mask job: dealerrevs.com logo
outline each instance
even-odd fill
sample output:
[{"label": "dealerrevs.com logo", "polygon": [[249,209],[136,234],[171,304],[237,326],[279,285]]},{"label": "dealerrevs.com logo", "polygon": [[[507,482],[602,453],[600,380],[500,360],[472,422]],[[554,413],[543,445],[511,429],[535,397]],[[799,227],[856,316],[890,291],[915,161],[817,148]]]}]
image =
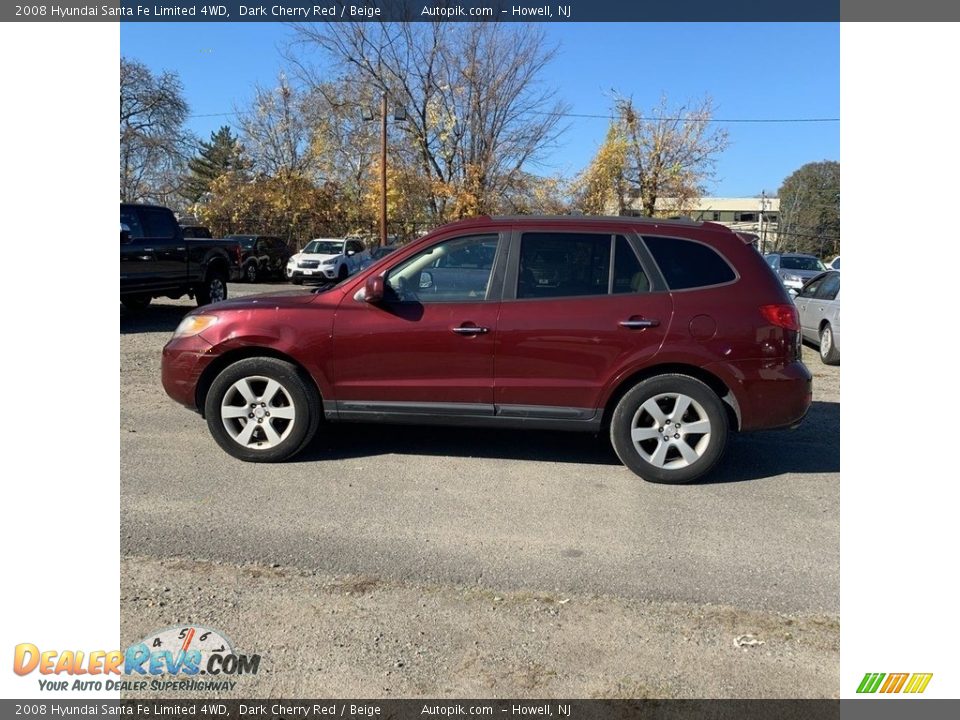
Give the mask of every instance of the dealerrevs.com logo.
[{"label": "dealerrevs.com logo", "polygon": [[[19,643],[14,650],[14,672],[22,677],[38,671],[40,690],[60,691],[75,690],[142,691],[146,690],[209,691],[231,690],[237,685],[234,676],[254,675],[258,672],[261,656],[257,654],[247,655],[235,653],[231,642],[221,632],[200,626],[175,626],[152,633],[123,651],[42,650],[32,643]],[[84,676],[68,680],[62,676]]]},{"label": "dealerrevs.com logo", "polygon": [[933,673],[866,673],[856,691],[857,693],[868,694],[876,693],[887,694],[895,694],[899,693],[912,694],[923,693],[933,676]]}]

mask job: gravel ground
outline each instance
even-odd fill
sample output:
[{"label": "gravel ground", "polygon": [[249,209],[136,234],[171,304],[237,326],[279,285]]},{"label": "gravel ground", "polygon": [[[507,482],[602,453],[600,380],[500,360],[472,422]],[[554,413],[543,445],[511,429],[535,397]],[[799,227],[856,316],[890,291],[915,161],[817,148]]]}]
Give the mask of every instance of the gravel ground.
[{"label": "gravel ground", "polygon": [[[191,302],[160,301],[134,317],[121,313],[121,633],[125,645],[170,624],[197,623],[222,630],[241,652],[262,654],[260,674],[238,678],[234,697],[345,697],[838,697],[839,665],[839,368],[825,367],[810,348],[804,357],[815,376],[815,405],[799,430],[732,437],[720,468],[704,483],[676,488],[643,483],[619,465],[605,438],[554,433],[351,425],[333,426],[295,462],[270,466],[243,464],[228,457],[213,443],[202,420],[166,398],[159,383],[159,351]],[[269,286],[230,285],[232,296],[270,290]],[[736,648],[733,639],[749,634],[764,643]]]}]

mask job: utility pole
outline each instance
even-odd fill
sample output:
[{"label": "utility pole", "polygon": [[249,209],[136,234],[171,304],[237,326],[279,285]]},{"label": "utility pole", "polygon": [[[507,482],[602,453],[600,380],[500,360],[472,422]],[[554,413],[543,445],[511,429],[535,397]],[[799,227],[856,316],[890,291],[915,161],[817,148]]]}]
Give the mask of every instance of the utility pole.
[{"label": "utility pole", "polygon": [[765,189],[761,191],[761,199],[759,221],[760,249],[761,253],[765,253],[766,242],[765,221],[766,199]]},{"label": "utility pole", "polygon": [[380,247],[387,245],[387,94],[383,91],[381,103],[381,149],[380,168],[381,174],[380,181]]}]

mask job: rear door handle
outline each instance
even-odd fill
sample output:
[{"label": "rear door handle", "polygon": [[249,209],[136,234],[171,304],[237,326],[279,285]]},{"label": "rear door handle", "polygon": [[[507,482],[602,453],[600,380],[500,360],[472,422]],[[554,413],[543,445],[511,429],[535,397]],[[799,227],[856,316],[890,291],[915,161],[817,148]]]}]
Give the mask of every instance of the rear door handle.
[{"label": "rear door handle", "polygon": [[618,322],[620,326],[629,329],[641,329],[659,326],[660,321],[655,319],[632,319]]},{"label": "rear door handle", "polygon": [[454,333],[462,335],[477,335],[489,333],[489,328],[473,326],[460,326],[460,327],[451,328]]}]

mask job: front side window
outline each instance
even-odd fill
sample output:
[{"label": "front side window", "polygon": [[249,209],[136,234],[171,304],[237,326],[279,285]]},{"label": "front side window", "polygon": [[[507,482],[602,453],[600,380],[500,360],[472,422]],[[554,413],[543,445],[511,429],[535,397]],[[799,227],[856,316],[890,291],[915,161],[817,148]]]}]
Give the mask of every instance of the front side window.
[{"label": "front side window", "polygon": [[120,225],[128,227],[131,239],[140,239],[144,237],[144,234],[137,211],[133,209],[125,209],[121,208],[120,215]]},{"label": "front side window", "polygon": [[713,286],[730,282],[736,279],[736,275],[731,267],[715,250],[701,243],[683,239],[646,236],[644,241],[654,258],[671,290],[679,290]]},{"label": "front side window", "polygon": [[385,293],[388,299],[400,302],[436,303],[447,302],[478,302],[486,299],[498,243],[498,235],[477,235],[451,239],[429,247],[390,270],[385,277]]},{"label": "front side window", "polygon": [[816,278],[804,286],[799,293],[799,297],[806,298],[812,298],[820,288],[825,278]]},{"label": "front side window", "polygon": [[821,285],[817,294],[817,298],[825,300],[835,300],[840,290],[840,277],[839,273],[831,273],[825,277]]},{"label": "front side window", "polygon": [[608,295],[610,273],[611,236],[607,234],[563,233],[524,233],[521,239],[519,275],[517,293],[517,299],[534,298]]}]

